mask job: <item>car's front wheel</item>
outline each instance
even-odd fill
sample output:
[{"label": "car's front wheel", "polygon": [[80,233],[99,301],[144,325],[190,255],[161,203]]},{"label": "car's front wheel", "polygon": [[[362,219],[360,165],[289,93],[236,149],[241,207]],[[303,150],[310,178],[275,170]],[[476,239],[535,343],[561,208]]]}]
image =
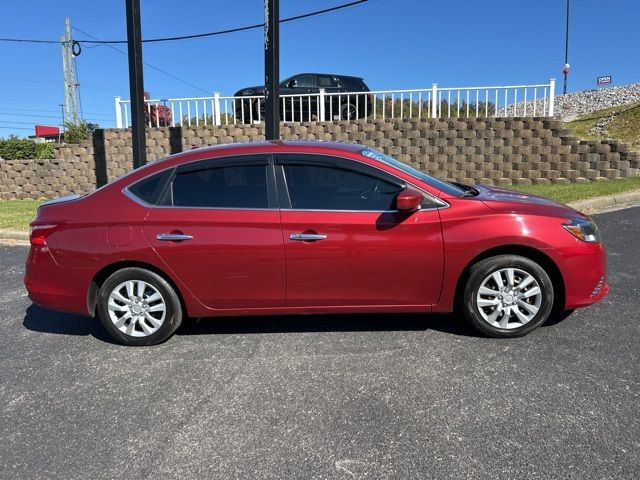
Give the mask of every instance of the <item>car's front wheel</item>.
[{"label": "car's front wheel", "polygon": [[515,337],[525,335],[545,322],[552,310],[554,302],[554,288],[548,273],[537,263],[528,258],[515,255],[500,255],[482,260],[471,267],[463,296],[462,309],[466,318],[477,330],[491,337]]},{"label": "car's front wheel", "polygon": [[170,337],[180,325],[183,315],[181,304],[176,291],[164,278],[154,272],[140,268],[131,267],[118,270],[105,280],[100,289],[98,297],[98,313],[102,323],[106,329],[116,340],[126,345],[141,346],[158,344]]},{"label": "car's front wheel", "polygon": [[357,108],[355,104],[351,103],[344,103],[341,107],[341,120],[356,120],[357,118]]}]

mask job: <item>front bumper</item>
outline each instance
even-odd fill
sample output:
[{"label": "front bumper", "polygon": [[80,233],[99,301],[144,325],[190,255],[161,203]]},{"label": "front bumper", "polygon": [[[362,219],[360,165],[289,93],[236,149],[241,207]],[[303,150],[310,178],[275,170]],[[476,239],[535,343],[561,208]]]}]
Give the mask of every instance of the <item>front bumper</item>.
[{"label": "front bumper", "polygon": [[573,309],[587,306],[602,300],[610,291],[610,287],[607,281],[607,257],[605,245],[601,243],[595,244],[587,243],[576,240],[575,247],[560,252],[562,274],[565,281],[565,309]]}]

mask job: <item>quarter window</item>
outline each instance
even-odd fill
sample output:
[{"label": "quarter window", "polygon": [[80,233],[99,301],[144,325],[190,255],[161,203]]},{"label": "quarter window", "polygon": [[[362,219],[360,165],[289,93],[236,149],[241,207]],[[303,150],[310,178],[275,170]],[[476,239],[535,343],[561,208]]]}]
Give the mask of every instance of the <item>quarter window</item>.
[{"label": "quarter window", "polygon": [[292,208],[297,209],[381,211],[395,209],[395,198],[402,188],[386,181],[361,173],[332,167],[309,165],[284,165],[284,170]]},{"label": "quarter window", "polygon": [[128,187],[128,191],[133,195],[147,204],[154,205],[157,203],[171,173],[172,169],[170,169],[155,174],[143,179]]},{"label": "quarter window", "polygon": [[240,165],[234,166],[214,168],[178,173],[172,183],[172,202],[174,206],[181,207],[236,208],[268,208],[268,202],[266,169],[265,165]]}]

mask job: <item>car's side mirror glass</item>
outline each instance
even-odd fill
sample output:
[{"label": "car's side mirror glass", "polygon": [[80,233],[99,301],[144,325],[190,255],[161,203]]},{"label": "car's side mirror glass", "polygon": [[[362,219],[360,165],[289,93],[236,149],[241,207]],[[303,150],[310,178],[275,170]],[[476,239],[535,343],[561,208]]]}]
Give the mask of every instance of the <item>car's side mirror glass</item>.
[{"label": "car's side mirror glass", "polygon": [[413,212],[419,210],[421,205],[424,200],[424,194],[413,189],[407,188],[399,193],[396,198],[396,207],[399,211],[406,212]]}]

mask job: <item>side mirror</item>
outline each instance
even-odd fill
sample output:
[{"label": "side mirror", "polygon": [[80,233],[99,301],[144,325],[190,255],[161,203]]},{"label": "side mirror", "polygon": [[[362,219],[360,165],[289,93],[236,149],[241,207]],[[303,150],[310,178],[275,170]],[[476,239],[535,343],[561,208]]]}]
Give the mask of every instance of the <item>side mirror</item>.
[{"label": "side mirror", "polygon": [[290,81],[289,81],[287,86],[289,87],[287,88],[292,88],[296,86],[297,85],[297,81],[295,79]]},{"label": "side mirror", "polygon": [[413,189],[407,188],[398,194],[396,201],[396,207],[399,211],[404,212],[413,212],[419,210],[424,198],[423,194]]}]

